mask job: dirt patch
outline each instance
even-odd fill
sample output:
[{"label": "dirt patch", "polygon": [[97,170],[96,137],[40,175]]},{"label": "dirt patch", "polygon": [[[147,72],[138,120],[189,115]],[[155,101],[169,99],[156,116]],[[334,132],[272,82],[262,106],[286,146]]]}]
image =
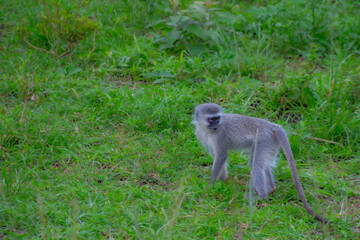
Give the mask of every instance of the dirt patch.
[{"label": "dirt patch", "polygon": [[134,77],[130,75],[128,76],[109,75],[108,76],[108,83],[111,84],[115,85],[115,86],[120,88],[128,86],[127,87],[130,89],[135,89],[144,85],[148,85],[152,84],[141,80],[134,80]]},{"label": "dirt patch", "polygon": [[359,211],[360,213],[360,196],[353,196],[355,197],[350,197],[348,200],[349,209],[349,213],[354,214],[358,213]]},{"label": "dirt patch", "polygon": [[286,107],[284,108],[280,108],[279,112],[277,113],[277,117],[278,119],[283,118],[288,119],[288,122],[292,124],[295,124],[300,122],[302,116],[301,113],[292,111],[289,110],[291,109]]},{"label": "dirt patch", "polygon": [[[4,24],[0,24],[0,37],[4,37],[7,35],[5,34],[7,26],[3,23]],[[1,238],[1,234],[0,236]]]},{"label": "dirt patch", "polygon": [[112,170],[120,168],[117,166],[120,164],[113,165],[113,166],[107,163],[103,164],[100,164],[102,165],[98,168],[99,170],[110,169]]},{"label": "dirt patch", "polygon": [[69,166],[73,164],[72,160],[71,162],[71,157],[66,158],[61,160],[56,160],[52,165],[54,168],[59,169],[65,166]]},{"label": "dirt patch", "polygon": [[170,190],[171,186],[171,184],[160,179],[159,175],[156,173],[150,173],[146,176],[139,177],[141,178],[137,180],[136,181],[138,185],[143,187],[143,186],[149,189],[155,189],[160,187],[161,188],[166,190]]}]

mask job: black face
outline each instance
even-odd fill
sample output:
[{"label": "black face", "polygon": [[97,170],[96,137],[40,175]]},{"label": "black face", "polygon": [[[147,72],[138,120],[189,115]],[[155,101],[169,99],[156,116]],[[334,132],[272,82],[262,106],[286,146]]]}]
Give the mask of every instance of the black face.
[{"label": "black face", "polygon": [[212,131],[216,131],[218,127],[220,119],[220,116],[213,116],[215,117],[211,117],[207,119],[209,124],[208,125],[209,129]]}]

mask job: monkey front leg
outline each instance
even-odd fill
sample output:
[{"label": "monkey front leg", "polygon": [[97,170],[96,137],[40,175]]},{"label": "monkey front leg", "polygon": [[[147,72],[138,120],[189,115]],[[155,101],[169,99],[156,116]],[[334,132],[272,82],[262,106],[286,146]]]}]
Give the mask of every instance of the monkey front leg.
[{"label": "monkey front leg", "polygon": [[210,183],[214,183],[215,178],[217,180],[222,179],[224,182],[227,178],[226,162],[227,158],[227,152],[219,152],[215,154],[212,168],[212,172],[210,178]]}]

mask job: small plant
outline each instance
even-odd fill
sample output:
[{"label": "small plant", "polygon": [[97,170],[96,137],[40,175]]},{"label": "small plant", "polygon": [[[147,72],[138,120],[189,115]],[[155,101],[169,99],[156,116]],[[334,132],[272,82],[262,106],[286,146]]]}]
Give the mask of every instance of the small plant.
[{"label": "small plant", "polygon": [[160,30],[163,32],[156,37],[154,43],[160,44],[160,49],[175,49],[175,51],[185,49],[193,56],[197,56],[202,52],[205,47],[217,47],[224,42],[223,36],[221,34],[225,29],[225,27],[215,23],[220,22],[224,22],[230,24],[234,23],[238,17],[229,13],[225,15],[220,12],[215,6],[219,3],[217,2],[207,1],[203,2],[197,1],[192,4],[186,9],[178,11],[178,1],[171,1],[174,15],[165,20],[157,21],[147,26],[150,27],[154,27],[155,30]]},{"label": "small plant", "polygon": [[71,54],[75,48],[79,45],[82,40],[93,34],[93,47],[92,52],[95,48],[95,38],[96,30],[100,27],[100,23],[94,18],[81,13],[83,9],[87,4],[87,2],[83,1],[78,2],[76,7],[73,6],[69,7],[64,6],[60,3],[54,1],[45,6],[46,11],[42,11],[38,17],[36,25],[28,24],[23,28],[24,32],[24,41],[31,47],[37,50],[49,53],[55,57],[62,58],[69,55],[71,61]]}]

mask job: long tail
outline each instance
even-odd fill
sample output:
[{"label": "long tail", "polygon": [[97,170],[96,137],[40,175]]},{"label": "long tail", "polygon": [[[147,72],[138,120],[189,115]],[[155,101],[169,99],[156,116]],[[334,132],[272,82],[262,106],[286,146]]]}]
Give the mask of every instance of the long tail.
[{"label": "long tail", "polygon": [[293,180],[298,193],[303,204],[308,213],[313,216],[316,220],[326,223],[328,223],[327,219],[322,217],[315,213],[313,209],[310,206],[308,202],[301,184],[299,176],[297,170],[293,155],[285,130],[282,129],[276,133],[276,138],[283,150],[289,166],[291,170]]}]

